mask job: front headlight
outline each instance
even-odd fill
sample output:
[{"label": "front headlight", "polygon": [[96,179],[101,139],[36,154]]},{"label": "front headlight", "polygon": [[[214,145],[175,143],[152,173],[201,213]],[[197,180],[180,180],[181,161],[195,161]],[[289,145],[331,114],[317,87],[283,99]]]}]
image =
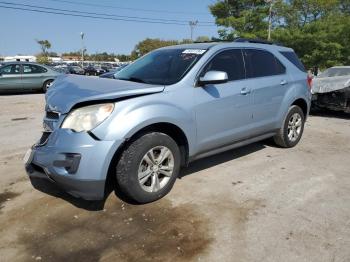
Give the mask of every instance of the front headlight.
[{"label": "front headlight", "polygon": [[96,127],[109,117],[113,111],[114,107],[114,103],[109,103],[105,104],[100,104],[88,106],[80,108],[74,110],[70,113],[68,115],[65,119],[61,127],[62,128],[72,129],[77,132],[89,131]]}]

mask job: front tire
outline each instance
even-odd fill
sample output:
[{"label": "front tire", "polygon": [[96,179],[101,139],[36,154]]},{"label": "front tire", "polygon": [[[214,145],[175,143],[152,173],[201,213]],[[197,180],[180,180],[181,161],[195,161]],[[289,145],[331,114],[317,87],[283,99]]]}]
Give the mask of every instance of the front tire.
[{"label": "front tire", "polygon": [[126,148],[122,153],[116,168],[116,179],[118,184],[117,188],[128,198],[139,203],[149,203],[164,197],[172,188],[179,174],[181,157],[179,148],[177,144],[172,138],[165,134],[157,132],[153,132],[142,135],[128,144]]},{"label": "front tire", "polygon": [[290,148],[296,146],[300,140],[302,136],[304,130],[305,118],[304,114],[302,110],[299,106],[294,105],[290,107],[283,123],[283,125],[276,135],[273,138],[275,143],[279,146],[285,148]]}]

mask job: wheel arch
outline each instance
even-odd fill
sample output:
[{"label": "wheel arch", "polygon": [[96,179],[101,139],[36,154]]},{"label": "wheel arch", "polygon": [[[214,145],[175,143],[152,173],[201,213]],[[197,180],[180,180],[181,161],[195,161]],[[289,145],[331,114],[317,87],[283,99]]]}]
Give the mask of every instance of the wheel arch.
[{"label": "wheel arch", "polygon": [[291,106],[295,105],[300,107],[302,110],[304,114],[305,119],[307,118],[309,110],[308,107],[308,105],[305,99],[301,98],[299,98],[295,100],[291,105]]},{"label": "wheel arch", "polygon": [[48,78],[44,79],[44,80],[42,84],[42,87],[43,89],[48,81],[53,81],[51,82],[55,81],[55,78]]},{"label": "wheel arch", "polygon": [[106,178],[105,188],[105,192],[110,192],[113,186],[117,185],[115,178],[115,168],[120,158],[122,153],[129,144],[130,143],[143,135],[147,133],[154,132],[158,132],[163,133],[171,137],[178,144],[181,154],[181,166],[186,166],[189,161],[189,148],[188,139],[184,131],[178,126],[172,123],[168,122],[161,122],[150,124],[141,128],[135,132],[125,140],[121,146],[117,149],[112,158],[110,162]]}]

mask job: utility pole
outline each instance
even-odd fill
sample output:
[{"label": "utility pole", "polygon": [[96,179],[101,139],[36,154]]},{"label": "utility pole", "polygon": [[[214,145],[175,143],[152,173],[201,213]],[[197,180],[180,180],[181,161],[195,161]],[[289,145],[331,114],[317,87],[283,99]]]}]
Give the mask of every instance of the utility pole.
[{"label": "utility pole", "polygon": [[272,18],[273,12],[272,14],[273,8],[274,0],[265,0],[265,2],[270,4],[269,9],[268,25],[268,41],[272,40],[271,39],[271,34],[272,22]]},{"label": "utility pole", "polygon": [[197,25],[198,24],[198,20],[194,21],[189,21],[190,28],[191,32],[191,41],[193,41],[193,35],[194,29]]},{"label": "utility pole", "polygon": [[82,47],[81,52],[81,60],[82,68],[84,68],[84,33],[82,32],[80,33],[81,39],[81,43]]}]

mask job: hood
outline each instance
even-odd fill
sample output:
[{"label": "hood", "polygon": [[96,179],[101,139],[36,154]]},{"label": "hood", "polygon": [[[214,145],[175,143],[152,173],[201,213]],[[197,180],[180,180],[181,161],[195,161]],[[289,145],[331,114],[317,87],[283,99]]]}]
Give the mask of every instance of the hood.
[{"label": "hood", "polygon": [[321,78],[317,77],[313,80],[312,87],[312,92],[313,94],[320,93],[325,93],[332,92],[334,91],[343,89],[350,86],[350,76],[338,76],[336,77],[327,77]]},{"label": "hood", "polygon": [[164,90],[164,86],[160,86],[113,79],[107,79],[73,75],[65,75],[58,78],[48,90],[46,94],[46,101],[47,105],[52,111],[56,111],[63,114],[69,112],[74,105],[82,102],[106,100],[111,100],[131,96],[149,94],[161,92]]}]

